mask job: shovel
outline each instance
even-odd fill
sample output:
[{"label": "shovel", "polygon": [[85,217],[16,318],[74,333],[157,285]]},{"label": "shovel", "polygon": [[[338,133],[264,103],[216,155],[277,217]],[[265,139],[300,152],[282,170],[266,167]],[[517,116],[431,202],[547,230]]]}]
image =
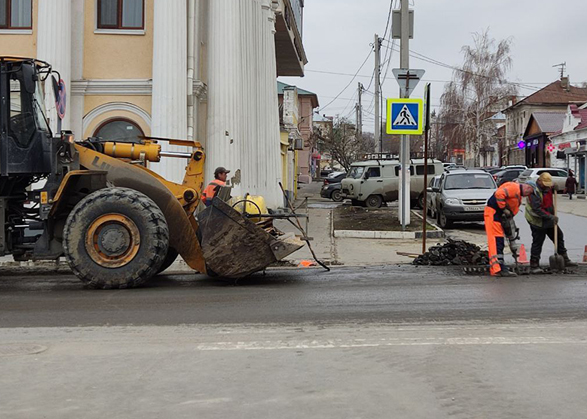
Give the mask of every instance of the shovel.
[{"label": "shovel", "polygon": [[[565,268],[565,262],[563,257],[558,252],[558,226],[556,222],[554,225],[554,255],[550,256],[549,261],[551,271],[563,271]],[[557,195],[558,195],[556,190],[554,190],[554,215],[557,216]]]}]

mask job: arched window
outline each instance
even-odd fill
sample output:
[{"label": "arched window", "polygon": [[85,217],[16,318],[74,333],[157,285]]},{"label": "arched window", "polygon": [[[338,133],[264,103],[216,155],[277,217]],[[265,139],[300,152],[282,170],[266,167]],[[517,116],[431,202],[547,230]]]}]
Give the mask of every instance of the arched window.
[{"label": "arched window", "polygon": [[95,131],[94,136],[96,137],[100,137],[104,140],[108,141],[125,142],[139,142],[140,138],[138,137],[145,135],[141,129],[137,124],[130,120],[121,118],[109,120],[101,124]]}]

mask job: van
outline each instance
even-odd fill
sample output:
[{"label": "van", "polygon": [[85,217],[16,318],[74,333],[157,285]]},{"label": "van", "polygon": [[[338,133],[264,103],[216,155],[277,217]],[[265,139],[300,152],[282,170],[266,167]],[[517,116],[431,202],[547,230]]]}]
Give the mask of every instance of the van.
[{"label": "van", "polygon": [[[344,197],[351,199],[353,206],[365,206],[369,208],[380,208],[384,203],[398,200],[400,179],[400,160],[369,160],[353,163],[346,178],[342,180],[342,192]],[[410,166],[410,198],[413,204],[423,207],[424,175],[425,166],[423,159],[413,159]],[[429,178],[442,174],[444,170],[443,163],[438,160],[429,159],[427,165]]]}]

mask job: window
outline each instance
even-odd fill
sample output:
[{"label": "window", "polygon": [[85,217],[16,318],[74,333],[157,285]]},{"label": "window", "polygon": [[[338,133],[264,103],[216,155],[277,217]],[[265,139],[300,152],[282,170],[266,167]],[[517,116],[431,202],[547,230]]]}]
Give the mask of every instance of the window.
[{"label": "window", "polygon": [[480,189],[495,189],[495,184],[492,177],[487,174],[460,174],[456,175],[451,175],[446,178],[444,185],[444,190]]},{"label": "window", "polygon": [[[399,177],[400,175],[400,166],[398,165],[399,166],[395,166],[395,175]],[[410,166],[410,175],[413,176],[414,174],[414,166]]]},{"label": "window", "polygon": [[[424,165],[419,165],[417,166],[416,167],[416,175],[424,175]],[[435,173],[435,169],[434,165],[427,165],[427,170],[429,175],[434,175]]]},{"label": "window", "polygon": [[0,29],[32,29],[32,0],[0,0]]},{"label": "window", "polygon": [[372,167],[368,169],[367,174],[367,178],[379,178],[381,177],[380,168],[378,167]]},{"label": "window", "polygon": [[115,120],[110,120],[104,123],[97,128],[94,135],[108,141],[125,142],[129,143],[132,142],[139,142],[140,138],[139,137],[144,135],[143,132],[138,125],[131,121],[126,119],[113,119]]},{"label": "window", "polygon": [[363,166],[356,166],[352,167],[348,175],[348,178],[357,179],[361,178],[365,169]]},{"label": "window", "polygon": [[144,0],[98,0],[98,23],[97,27],[100,29],[144,29]]}]

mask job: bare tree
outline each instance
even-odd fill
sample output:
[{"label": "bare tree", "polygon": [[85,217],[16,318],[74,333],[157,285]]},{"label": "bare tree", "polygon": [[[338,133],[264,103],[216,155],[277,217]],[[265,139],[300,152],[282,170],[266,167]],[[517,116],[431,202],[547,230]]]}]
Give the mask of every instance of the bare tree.
[{"label": "bare tree", "polygon": [[491,122],[487,122],[489,117],[501,110],[501,104],[507,98],[517,93],[516,87],[507,81],[506,75],[512,65],[511,52],[511,39],[502,40],[498,42],[489,36],[489,29],[473,35],[473,45],[462,47],[464,58],[463,67],[455,69],[453,76],[453,81],[447,84],[441,99],[441,108],[439,116],[441,123],[446,124],[445,132],[450,138],[445,138],[452,146],[461,145],[467,150],[467,154],[471,160],[467,163],[478,166],[481,148],[488,145],[497,132],[495,125]]},{"label": "bare tree", "polygon": [[322,152],[330,154],[333,160],[340,164],[345,170],[349,170],[352,163],[360,159],[364,154],[374,152],[375,148],[375,140],[372,133],[363,133],[362,138],[359,140],[356,135],[355,125],[345,118],[339,118],[334,121],[333,128],[331,133],[326,133],[315,130],[313,134],[314,140],[318,147]]}]

